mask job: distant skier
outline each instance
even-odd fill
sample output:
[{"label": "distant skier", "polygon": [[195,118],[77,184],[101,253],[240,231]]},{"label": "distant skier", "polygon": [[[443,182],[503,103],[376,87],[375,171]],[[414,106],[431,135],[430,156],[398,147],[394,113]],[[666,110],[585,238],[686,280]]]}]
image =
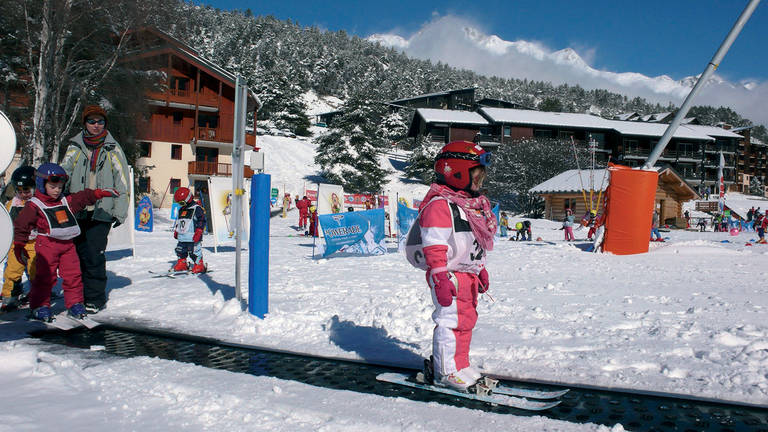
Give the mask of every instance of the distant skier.
[{"label": "distant skier", "polygon": [[570,208],[566,208],[566,212],[563,223],[563,228],[565,237],[565,241],[574,241],[575,239],[573,232],[574,217],[573,212]]},{"label": "distant skier", "polygon": [[65,196],[63,192],[68,179],[66,172],[61,166],[51,163],[45,163],[38,168],[36,174],[36,191],[14,221],[14,256],[20,262],[25,264],[30,257],[26,248],[33,231],[37,230],[37,237],[35,241],[36,262],[35,266],[36,274],[32,280],[29,298],[32,318],[44,321],[51,321],[50,296],[59,276],[63,279],[62,287],[68,314],[76,318],[82,318],[87,314],[83,301],[83,285],[79,259],[73,239],[79,235],[81,231],[75,217],[76,213],[103,198],[110,197],[118,197],[119,193],[113,189],[84,189],[78,192]]},{"label": "distant skier", "polygon": [[[29,280],[33,280],[35,273],[35,245],[36,231],[30,233],[29,240],[24,247],[30,259],[25,263],[17,260],[14,253],[8,253],[2,290],[2,304],[0,308],[4,311],[13,310],[29,299],[24,295],[22,285],[22,276],[26,269]],[[19,214],[34,193],[36,184],[35,173],[35,168],[31,166],[21,166],[12,173],[10,186],[15,192],[13,198],[6,203],[6,208],[11,216],[12,222],[16,220]]]},{"label": "distant skier", "polygon": [[[658,212],[654,210],[652,218],[652,224],[650,241],[664,242],[664,240],[661,235],[658,229],[660,222],[660,218]],[[654,240],[654,235],[656,237]]]},{"label": "distant skier", "polygon": [[765,232],[768,227],[768,216],[762,214],[758,212],[755,212],[757,216],[755,222],[755,226],[757,226],[757,230],[759,238],[758,243],[762,244],[766,244],[765,236]]},{"label": "distant skier", "polygon": [[304,234],[314,237],[318,237],[318,224],[319,226],[317,210],[314,205],[309,207],[309,216],[310,220],[309,225],[309,231]]},{"label": "distant skier", "polygon": [[309,214],[308,210],[311,204],[305,195],[301,200],[297,198],[295,206],[299,211],[299,221],[298,226],[299,230],[307,227],[307,219]]},{"label": "distant skier", "polygon": [[509,223],[506,212],[502,211],[500,214],[500,237],[506,237],[508,229]]},{"label": "distant skier", "polygon": [[424,259],[428,267],[426,275],[435,308],[432,318],[436,324],[433,335],[432,373],[434,384],[464,391],[475,384],[482,376],[469,362],[470,343],[477,316],[478,293],[484,293],[489,287],[488,273],[485,268],[486,252],[492,250],[497,223],[487,198],[479,193],[485,177],[490,154],[471,142],[452,142],[442,148],[435,161],[436,182],[432,184],[420,207],[420,214],[417,220],[421,231]]},{"label": "distant skier", "polygon": [[705,232],[706,230],[706,221],[704,218],[700,218],[698,224],[700,233],[701,232]]},{"label": "distant skier", "polygon": [[207,267],[203,260],[202,251],[202,242],[203,232],[206,225],[206,220],[205,211],[193,200],[191,191],[185,187],[179,187],[174,194],[174,202],[180,205],[177,218],[174,224],[174,238],[178,240],[175,250],[178,260],[172,268],[173,271],[186,271],[190,269],[187,260],[188,255],[193,261],[192,273],[206,273]]}]

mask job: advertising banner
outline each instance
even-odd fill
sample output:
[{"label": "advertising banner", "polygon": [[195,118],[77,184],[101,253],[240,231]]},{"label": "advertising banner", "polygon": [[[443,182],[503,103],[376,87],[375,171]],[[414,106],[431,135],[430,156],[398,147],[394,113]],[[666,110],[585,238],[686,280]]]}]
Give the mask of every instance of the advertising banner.
[{"label": "advertising banner", "polygon": [[405,246],[406,236],[411,226],[416,220],[419,213],[417,210],[409,208],[402,203],[398,203],[397,215],[398,233],[398,250],[402,252],[405,250]]},{"label": "advertising banner", "polygon": [[135,218],[134,189],[133,190],[134,180],[133,168],[129,173],[129,180],[128,201],[129,205],[125,221],[117,227],[111,228],[108,235],[108,239],[107,250],[119,250],[130,249],[134,251],[133,255],[135,256],[135,240],[134,236]]},{"label": "advertising banner", "polygon": [[385,236],[385,213],[383,209],[374,209],[365,211],[318,215],[326,245],[323,257],[338,251],[366,255],[378,255],[386,253]]},{"label": "advertising banner", "polygon": [[149,197],[145,195],[139,202],[137,206],[135,220],[135,230],[145,232],[153,232],[153,214],[152,203]]},{"label": "advertising banner", "polygon": [[[210,200],[211,214],[205,216],[211,219],[214,238],[214,248],[221,244],[235,241],[235,233],[232,224],[232,177],[217,177],[213,176],[208,178],[208,186]],[[241,239],[243,243],[247,243],[249,232],[249,212],[250,182],[245,182],[244,187],[245,190],[243,208]]]},{"label": "advertising banner", "polygon": [[307,189],[306,191],[305,189],[305,194],[309,200],[310,200],[313,205],[316,205],[317,201],[317,191],[315,190],[311,190]]},{"label": "advertising banner", "polygon": [[344,191],[341,185],[326,184],[320,183],[318,187],[317,203],[316,205],[318,214],[334,214],[344,212],[343,203]]}]

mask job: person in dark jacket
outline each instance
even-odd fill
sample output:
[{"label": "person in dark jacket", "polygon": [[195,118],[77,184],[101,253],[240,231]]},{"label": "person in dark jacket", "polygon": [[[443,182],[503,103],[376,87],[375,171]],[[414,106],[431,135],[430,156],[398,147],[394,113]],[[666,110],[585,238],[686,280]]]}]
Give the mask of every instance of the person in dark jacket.
[{"label": "person in dark jacket", "polygon": [[121,224],[126,220],[129,204],[129,167],[122,149],[118,143],[107,130],[107,117],[105,112],[99,105],[86,106],[82,114],[83,131],[71,138],[61,165],[69,176],[68,192],[75,193],[85,189],[108,188],[116,189],[120,197],[105,198],[94,205],[90,205],[75,214],[82,233],[75,240],[83,277],[85,304],[89,312],[95,313],[107,306],[106,288],[107,278],[105,252],[110,229]]},{"label": "person in dark jacket", "polygon": [[62,285],[65,302],[69,315],[79,319],[87,314],[83,302],[83,287],[79,261],[73,239],[80,234],[80,228],[74,215],[79,211],[103,198],[118,196],[118,192],[113,189],[86,189],[67,196],[63,193],[68,177],[61,166],[51,163],[46,163],[37,168],[36,191],[14,221],[14,255],[19,262],[26,263],[29,258],[26,250],[26,246],[33,231],[38,231],[35,244],[36,262],[36,273],[31,282],[29,300],[33,319],[51,321],[50,299],[51,291],[59,276],[63,279]]}]

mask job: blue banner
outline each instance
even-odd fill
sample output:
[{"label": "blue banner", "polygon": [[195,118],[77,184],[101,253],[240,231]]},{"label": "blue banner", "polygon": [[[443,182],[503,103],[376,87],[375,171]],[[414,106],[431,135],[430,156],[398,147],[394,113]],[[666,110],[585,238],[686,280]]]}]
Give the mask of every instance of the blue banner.
[{"label": "blue banner", "polygon": [[174,202],[172,205],[171,209],[171,213],[170,216],[171,220],[176,220],[177,217],[180,209],[180,205],[178,203]]},{"label": "blue banner", "polygon": [[327,256],[338,251],[368,255],[377,255],[386,253],[386,246],[384,242],[385,234],[385,209],[375,209],[371,210],[321,215],[318,216],[326,244],[323,256]]},{"label": "blue banner", "polygon": [[496,234],[500,233],[498,232],[500,223],[500,204],[497,203],[492,209],[492,211],[494,214],[496,218],[497,224],[497,233],[494,234]]},{"label": "blue banner", "polygon": [[135,224],[135,231],[152,232],[153,230],[153,210],[152,203],[149,197],[145,195],[139,202],[136,207]]},{"label": "blue banner", "polygon": [[401,252],[404,247],[407,234],[411,226],[417,219],[419,213],[416,209],[411,209],[401,202],[398,202],[397,214],[398,236],[398,248]]}]

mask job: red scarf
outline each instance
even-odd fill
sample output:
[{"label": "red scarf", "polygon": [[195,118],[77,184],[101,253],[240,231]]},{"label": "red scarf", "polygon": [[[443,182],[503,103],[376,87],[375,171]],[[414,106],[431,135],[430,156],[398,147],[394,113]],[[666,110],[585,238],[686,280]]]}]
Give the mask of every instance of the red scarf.
[{"label": "red scarf", "polygon": [[481,247],[487,251],[493,250],[493,237],[497,228],[497,221],[495,216],[491,210],[489,201],[485,196],[469,197],[466,191],[455,191],[447,186],[433,183],[428,192],[422,201],[419,210],[420,211],[436,196],[442,197],[462,208],[467,216],[470,226],[475,237]]},{"label": "red scarf", "polygon": [[99,153],[104,143],[108,133],[105,128],[100,134],[91,136],[84,129],[82,137],[84,143],[92,152],[90,160],[90,168],[92,172],[95,172]]}]

